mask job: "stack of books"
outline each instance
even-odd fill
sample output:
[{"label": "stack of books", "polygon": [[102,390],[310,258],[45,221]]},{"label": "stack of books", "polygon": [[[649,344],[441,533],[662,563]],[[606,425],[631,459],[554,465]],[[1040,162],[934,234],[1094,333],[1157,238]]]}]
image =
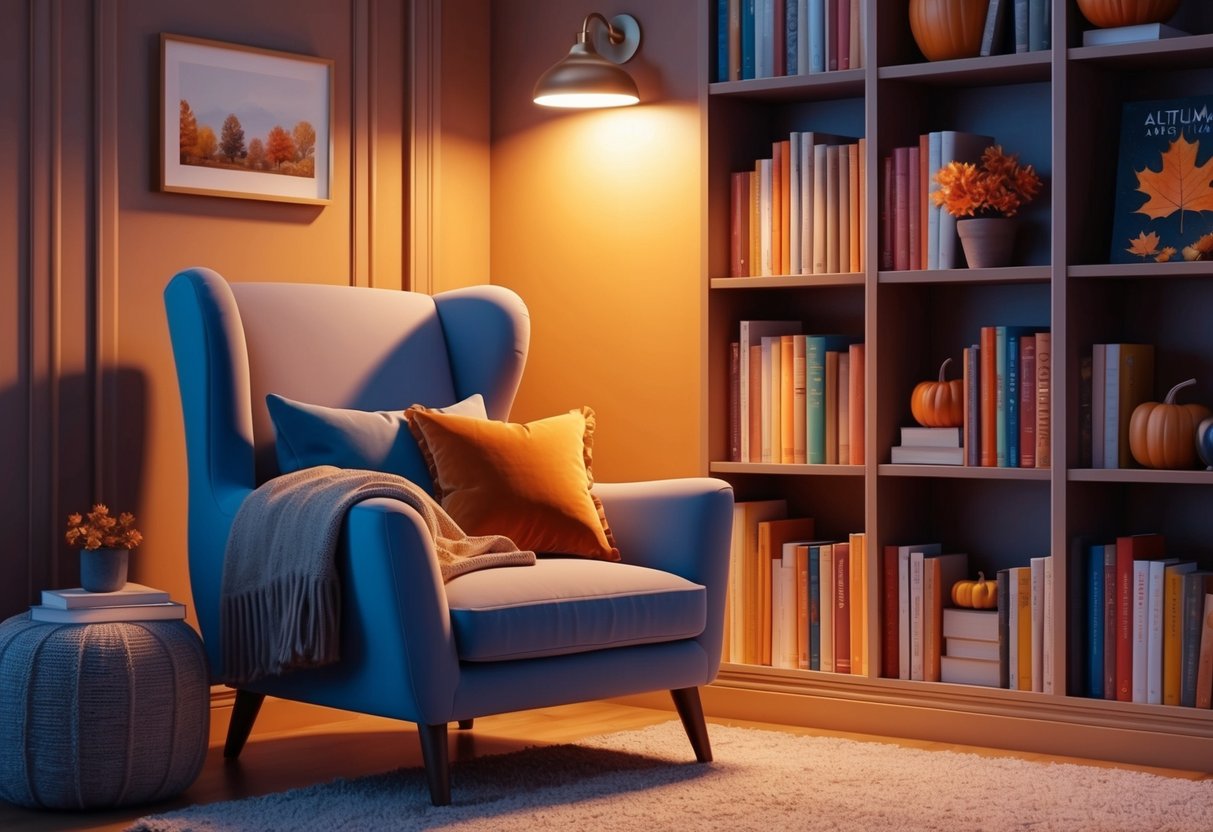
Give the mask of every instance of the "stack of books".
[{"label": "stack of books", "polygon": [[179,620],[185,618],[186,606],[172,601],[166,591],[128,582],[122,589],[111,592],[90,592],[78,587],[69,589],[43,590],[40,605],[31,606],[31,619],[35,621],[74,624],[158,620]]},{"label": "stack of books", "polygon": [[1000,648],[998,614],[996,610],[984,610],[953,608],[944,608],[943,615],[944,654],[941,658],[940,680],[944,682],[1000,687]]},{"label": "stack of books", "polygon": [[901,445],[891,448],[891,462],[895,464],[918,464],[965,465],[965,455],[962,443],[962,431],[960,427],[941,428],[915,427],[901,427]]}]

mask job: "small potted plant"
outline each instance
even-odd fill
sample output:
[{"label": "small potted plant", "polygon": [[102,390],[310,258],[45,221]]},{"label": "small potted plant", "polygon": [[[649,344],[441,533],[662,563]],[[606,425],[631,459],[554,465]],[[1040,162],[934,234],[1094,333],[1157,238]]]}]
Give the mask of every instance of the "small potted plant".
[{"label": "small potted plant", "polygon": [[93,592],[112,592],[121,589],[127,581],[129,551],[141,543],[144,537],[134,525],[135,519],[133,514],[124,511],[115,517],[110,514],[107,505],[95,504],[87,514],[73,513],[68,516],[65,538],[67,543],[81,548],[81,585],[85,590]]},{"label": "small potted plant", "polygon": [[931,194],[932,201],[957,219],[957,229],[970,268],[1003,266],[1009,264],[1014,243],[1015,225],[1012,219],[1022,207],[1037,196],[1041,188],[1041,179],[1032,166],[1020,164],[1016,155],[1007,155],[999,144],[985,148],[979,163],[951,161],[939,170],[934,178],[940,187]]}]

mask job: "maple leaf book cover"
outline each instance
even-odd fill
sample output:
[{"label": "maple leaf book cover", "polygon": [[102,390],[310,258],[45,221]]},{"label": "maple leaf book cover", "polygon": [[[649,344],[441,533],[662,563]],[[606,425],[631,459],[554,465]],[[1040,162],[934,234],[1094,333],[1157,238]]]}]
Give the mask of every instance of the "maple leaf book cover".
[{"label": "maple leaf book cover", "polygon": [[1110,259],[1111,264],[1213,259],[1213,94],[1152,101],[1127,102],[1123,105]]}]

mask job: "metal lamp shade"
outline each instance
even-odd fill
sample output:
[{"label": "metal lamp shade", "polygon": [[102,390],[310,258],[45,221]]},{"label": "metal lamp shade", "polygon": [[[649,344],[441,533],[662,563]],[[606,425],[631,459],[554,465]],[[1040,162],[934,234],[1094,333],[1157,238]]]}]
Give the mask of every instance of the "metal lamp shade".
[{"label": "metal lamp shade", "polygon": [[535,103],[543,106],[569,108],[595,108],[625,106],[639,103],[639,94],[634,81],[626,71],[602,57],[584,43],[576,43],[565,58],[555,64],[541,76],[534,87],[533,98]]}]

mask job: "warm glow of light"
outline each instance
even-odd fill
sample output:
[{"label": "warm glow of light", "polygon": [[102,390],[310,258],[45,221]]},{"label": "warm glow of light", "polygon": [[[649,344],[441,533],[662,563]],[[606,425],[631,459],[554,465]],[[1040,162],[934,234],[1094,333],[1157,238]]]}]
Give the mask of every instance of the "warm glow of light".
[{"label": "warm glow of light", "polygon": [[576,108],[580,109],[630,106],[638,103],[638,97],[632,95],[597,93],[565,93],[561,94],[544,95],[534,98],[534,103],[542,106],[560,108]]}]

